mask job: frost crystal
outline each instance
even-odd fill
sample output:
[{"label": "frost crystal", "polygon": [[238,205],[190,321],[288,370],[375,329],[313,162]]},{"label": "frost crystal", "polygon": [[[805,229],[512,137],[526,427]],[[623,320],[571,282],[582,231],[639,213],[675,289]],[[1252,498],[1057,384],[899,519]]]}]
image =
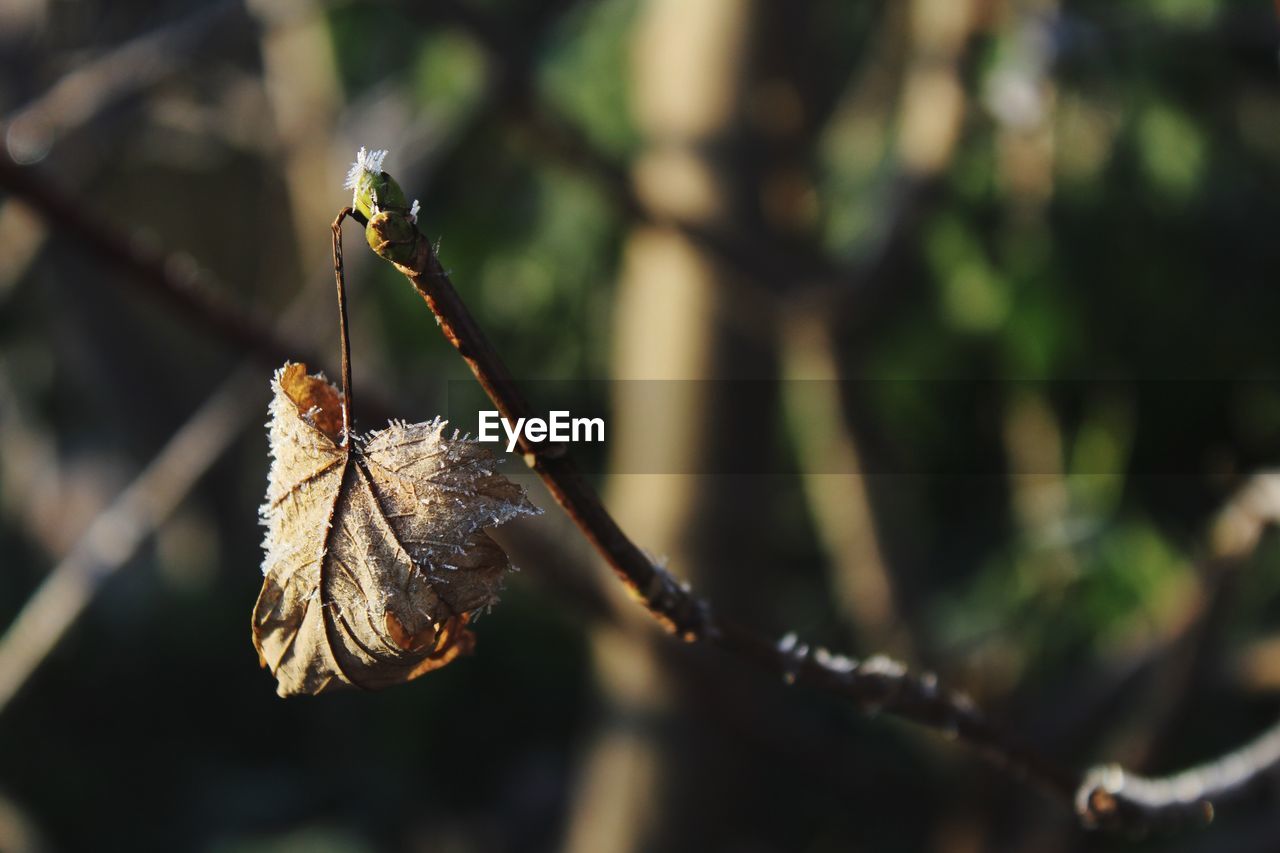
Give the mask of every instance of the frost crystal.
[{"label": "frost crystal", "polygon": [[858,669],[864,674],[884,676],[890,678],[901,678],[906,675],[906,667],[900,662],[881,654],[876,654],[866,659]]},{"label": "frost crystal", "polygon": [[816,662],[825,669],[836,674],[846,675],[855,671],[859,665],[857,660],[841,654],[835,654],[822,647],[817,647],[814,655]]},{"label": "frost crystal", "polygon": [[807,644],[799,643],[797,635],[793,632],[789,632],[778,641],[776,648],[783,659],[783,669],[782,676],[785,684],[790,685],[795,683],[800,670],[809,656],[810,648]]},{"label": "frost crystal", "polygon": [[344,188],[356,190],[362,177],[366,175],[375,177],[382,172],[382,166],[388,153],[388,150],[381,150],[369,151],[362,146],[358,151],[356,160],[351,167],[344,184]]}]

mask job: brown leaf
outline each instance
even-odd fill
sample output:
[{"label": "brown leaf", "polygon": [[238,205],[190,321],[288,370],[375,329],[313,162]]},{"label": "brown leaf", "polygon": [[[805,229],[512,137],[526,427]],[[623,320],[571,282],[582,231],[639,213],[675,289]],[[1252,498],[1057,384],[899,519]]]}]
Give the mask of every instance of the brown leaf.
[{"label": "brown leaf", "polygon": [[417,424],[392,423],[385,429],[352,439],[350,448],[341,446],[341,396],[323,377],[307,375],[305,365],[289,363],[275,373],[268,437],[273,458],[262,518],[268,529],[265,539],[264,584],[253,614],[253,638],[262,664],[276,675],[279,695],[316,694],[348,686],[375,689],[403,682],[442,666],[471,649],[475,639],[466,626],[473,613],[494,603],[510,562],[500,547],[481,529],[537,512],[520,487],[494,471],[496,460],[475,441],[445,437],[443,420]]}]

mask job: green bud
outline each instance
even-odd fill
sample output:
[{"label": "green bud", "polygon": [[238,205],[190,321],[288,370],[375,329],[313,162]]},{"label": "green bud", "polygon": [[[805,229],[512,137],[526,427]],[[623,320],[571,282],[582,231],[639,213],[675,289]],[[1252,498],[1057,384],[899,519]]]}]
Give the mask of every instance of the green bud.
[{"label": "green bud", "polygon": [[408,201],[401,187],[389,174],[382,170],[382,164],[386,157],[387,151],[367,151],[362,147],[347,177],[345,186],[353,191],[352,207],[369,220],[380,211],[398,211],[413,214]]},{"label": "green bud", "polygon": [[421,236],[412,218],[404,211],[389,211],[385,210],[370,217],[366,230],[367,242],[374,252],[385,259],[401,265],[408,265],[412,262],[418,240]]},{"label": "green bud", "polygon": [[410,209],[402,190],[396,181],[386,172],[381,172],[376,175],[368,174],[355,187],[353,206],[367,218],[371,219],[376,213],[384,211],[396,211],[405,212]]}]

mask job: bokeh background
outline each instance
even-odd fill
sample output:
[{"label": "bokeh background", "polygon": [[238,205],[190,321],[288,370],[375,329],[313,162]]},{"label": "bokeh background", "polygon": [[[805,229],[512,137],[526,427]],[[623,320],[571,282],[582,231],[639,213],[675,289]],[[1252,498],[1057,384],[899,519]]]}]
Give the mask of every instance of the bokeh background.
[{"label": "bokeh background", "polygon": [[[1008,727],[1072,767],[1113,759],[1156,773],[1205,759],[1262,731],[1280,705],[1280,547],[1264,529],[1278,509],[1280,319],[1280,32],[1269,0],[924,0],[782,3],[763,0],[443,0],[375,3],[3,0],[0,28],[0,622],[0,850],[844,851],[1274,850],[1280,839],[1274,790],[1222,811],[1210,830],[1144,841],[1086,834],[1067,810],[946,739],[785,687],[711,651],[675,646],[642,616],[518,462],[508,466],[548,514],[500,532],[518,566],[499,609],[480,621],[477,655],[386,693],[281,701],[249,644],[249,612],[258,590],[268,376],[287,354],[337,375],[328,223],[348,199],[340,184],[357,146],[384,148],[464,297],[522,379],[611,381],[609,435],[597,479],[611,509],[640,545],[742,622],[860,654],[885,649],[966,689]],[[365,251],[353,227],[347,248],[359,419],[426,419],[451,406],[450,384],[469,376],[410,287]]]}]

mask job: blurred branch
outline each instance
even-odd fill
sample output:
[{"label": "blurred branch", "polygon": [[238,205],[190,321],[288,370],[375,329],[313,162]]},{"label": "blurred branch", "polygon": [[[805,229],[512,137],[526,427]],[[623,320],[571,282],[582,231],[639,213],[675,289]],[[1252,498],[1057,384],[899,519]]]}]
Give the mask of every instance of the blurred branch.
[{"label": "blurred branch", "polygon": [[1055,12],[1053,36],[1066,64],[1074,68],[1107,67],[1121,53],[1129,55],[1148,44],[1172,56],[1188,57],[1213,53],[1226,53],[1247,63],[1260,74],[1275,77],[1277,42],[1280,38],[1280,3],[1271,11],[1259,4],[1221,4],[1207,20],[1193,20],[1189,23],[1155,19],[1148,9],[1117,4],[1091,9],[1086,16],[1070,8]]},{"label": "blurred branch", "polygon": [[1280,722],[1243,747],[1216,759],[1169,776],[1145,777],[1126,770],[1118,765],[1100,766],[1088,772],[1076,795],[1076,806],[1086,825],[1104,828],[1145,829],[1207,823],[1212,819],[1215,807],[1241,797],[1251,791],[1280,765]]},{"label": "blurred branch", "polygon": [[498,90],[510,120],[527,133],[533,143],[562,165],[591,177],[622,215],[634,221],[671,228],[710,253],[754,286],[734,285],[767,312],[792,282],[832,281],[846,278],[845,272],[819,253],[780,250],[768,241],[750,240],[690,219],[659,210],[635,191],[627,166],[593,144],[584,131],[537,92],[529,39],[513,39],[504,22],[464,2],[448,0],[432,5],[429,13],[465,30],[486,53],[499,78]]},{"label": "blurred branch", "polygon": [[1280,522],[1280,471],[1263,471],[1251,476],[1230,497],[1216,515],[1211,527],[1209,553],[1198,565],[1200,605],[1191,618],[1185,637],[1167,668],[1172,672],[1162,681],[1173,684],[1150,700],[1156,709],[1153,718],[1142,727],[1145,734],[1133,763],[1142,765],[1154,755],[1161,755],[1177,736],[1192,701],[1219,671],[1218,663],[1223,630],[1228,626],[1238,575],[1255,551],[1265,530]]},{"label": "blurred branch", "polygon": [[801,467],[801,480],[818,537],[824,547],[832,574],[830,582],[841,611],[865,641],[875,647],[897,647],[902,654],[912,658],[910,635],[904,630],[893,577],[882,553],[857,440],[844,415],[839,361],[829,325],[830,319],[816,313],[795,311],[784,317],[780,346],[783,362],[783,404],[792,422],[804,427],[791,430]]},{"label": "blurred branch", "polygon": [[[700,715],[710,727],[729,728],[778,760],[794,765],[798,773],[816,774],[840,796],[869,796],[871,787],[881,784],[883,777],[869,778],[858,767],[859,750],[855,744],[830,742],[836,728],[827,717],[818,718],[790,700],[783,691],[761,695],[750,672],[717,666],[714,659],[687,655],[652,631],[637,631],[634,642],[652,644],[667,668],[674,671],[681,683],[697,700],[689,702],[689,710]],[[509,525],[491,533],[544,594],[553,595],[571,618],[581,619],[593,626],[638,629],[653,625],[620,619],[615,605],[592,579],[596,567],[590,546],[574,532],[571,522],[544,517],[534,523]]]},{"label": "blurred branch", "polygon": [[119,102],[169,77],[192,61],[192,55],[205,42],[224,30],[240,29],[253,24],[241,0],[220,0],[200,9],[184,19],[161,27],[129,41],[90,61],[80,64],[41,95],[9,115],[1,125],[8,155],[22,163],[31,163],[43,158],[63,133],[88,122],[95,116]]},{"label": "blurred branch", "polygon": [[53,849],[45,835],[29,814],[4,792],[0,792],[0,848],[13,853],[38,853]]},{"label": "blurred branch", "polygon": [[[205,271],[192,275],[184,258],[158,248],[143,236],[131,234],[85,206],[81,200],[64,190],[45,169],[17,164],[0,146],[0,190],[9,193],[0,220],[18,226],[11,202],[18,201],[39,218],[55,240],[65,240],[125,273],[121,280],[177,314],[187,324],[206,332],[238,350],[252,354],[260,363],[275,368],[286,360],[303,361],[316,367],[328,362],[289,333],[310,327],[299,319],[301,305],[291,305],[282,321],[270,325],[224,296],[232,290]],[[465,117],[461,126],[440,134],[427,146],[417,145],[418,168],[428,173],[449,159],[446,152],[466,145],[482,106]],[[363,414],[373,420],[386,420],[390,411],[383,396],[375,390],[362,394]],[[36,251],[43,234],[30,237],[20,231],[17,235],[21,253]],[[13,275],[22,258],[5,256],[0,262],[0,274]],[[353,105],[348,109],[357,120],[365,117],[363,112],[378,108],[376,98],[363,106]],[[327,265],[316,271],[327,281],[330,272]],[[0,293],[4,288],[4,278],[0,277]],[[0,123],[0,138],[4,133],[4,125]]]},{"label": "blurred branch", "polygon": [[813,294],[815,307],[830,314],[856,342],[884,314],[889,301],[909,298],[908,288],[886,286],[907,278],[901,273],[915,261],[916,235],[943,192],[945,180],[961,140],[965,117],[971,98],[964,84],[983,52],[973,49],[972,40],[985,24],[980,0],[912,0],[905,8],[908,49],[899,87],[893,157],[896,171],[881,194],[873,227],[863,240],[858,256],[842,279]]},{"label": "blurred branch", "polygon": [[0,306],[13,294],[14,286],[36,259],[47,235],[47,230],[42,219],[27,206],[7,200],[0,204],[0,233],[6,234],[6,251],[0,258]]},{"label": "blurred branch", "polygon": [[[1102,674],[1093,673],[1083,688],[1072,688],[1069,696],[1051,695],[1023,715],[1031,719],[1038,740],[1055,743],[1060,751],[1082,750],[1104,728],[1114,729],[1117,717],[1132,718],[1131,730],[1115,738],[1128,763],[1141,766],[1171,746],[1190,704],[1211,677],[1222,673],[1215,663],[1218,639],[1228,624],[1230,588],[1267,527],[1280,523],[1280,472],[1266,471],[1251,476],[1218,511],[1209,530],[1209,552],[1199,566],[1200,589],[1193,608],[1170,622],[1141,649],[1109,660]],[[1264,640],[1249,655],[1254,684],[1268,668],[1276,646]],[[1145,701],[1137,702],[1128,697],[1142,685],[1154,682]]]},{"label": "blurred branch", "polygon": [[316,0],[301,0],[287,4],[257,3],[253,6],[262,60],[262,84],[279,152],[277,166],[286,188],[284,202],[289,210],[299,265],[307,274],[325,265],[323,259],[303,250],[309,244],[308,235],[317,234],[329,218],[330,197],[324,182],[315,180],[317,175],[325,174],[330,163],[331,135],[316,132],[317,128],[333,128],[341,104],[341,88],[332,41],[322,5]]},{"label": "blurred branch", "polygon": [[51,177],[31,167],[20,166],[5,153],[0,152],[0,188],[19,198],[46,220],[57,239],[69,240],[128,274],[122,279],[176,311],[187,321],[258,357],[265,363],[276,366],[289,359],[318,362],[305,348],[282,338],[274,330],[227,299],[220,288],[183,271],[186,265],[137,237],[132,236],[89,211],[77,200],[59,188]]},{"label": "blurred branch", "polygon": [[[792,684],[805,685],[844,699],[864,710],[889,713],[965,741],[1015,775],[1036,784],[1063,803],[1071,803],[1077,776],[998,729],[964,695],[940,687],[932,674],[910,674],[902,664],[879,655],[859,661],[798,643],[792,634],[779,643],[713,614],[710,606],[657,565],[626,536],[561,446],[534,443],[521,435],[520,448],[528,465],[542,478],[553,496],[633,595],[666,629],[686,642],[707,642]],[[534,415],[502,361],[455,290],[428,240],[413,228],[411,243],[386,241],[389,214],[376,218],[370,227],[382,238],[381,251],[407,260],[396,265],[426,301],[447,340],[456,348],[502,415],[512,421]]]},{"label": "blurred branch", "polygon": [[[121,104],[166,81],[194,63],[200,49],[217,36],[250,25],[242,0],[221,0],[178,21],[159,27],[76,66],[41,94],[0,119],[0,148],[18,163],[29,164],[42,160],[67,132],[92,127],[93,144],[73,160],[60,165],[59,174],[65,181],[69,173],[84,173],[88,165],[111,149],[110,127],[94,120]],[[29,209],[6,202],[0,206],[0,233],[6,234],[6,252],[0,259],[0,301],[8,296],[12,287],[39,253],[48,231]]]},{"label": "blurred branch", "polygon": [[138,476],[93,522],[69,553],[48,575],[0,639],[0,714],[81,613],[103,582],[131,558],[139,546],[171,513],[228,446],[236,434],[257,414],[243,403],[261,379],[252,371],[244,367],[236,371],[197,411]]},{"label": "blurred branch", "polygon": [[1280,471],[1271,470],[1252,475],[1232,496],[1217,515],[1211,531],[1211,546],[1214,559],[1229,561],[1230,566],[1237,566],[1254,553],[1266,528],[1280,523]]},{"label": "blurred branch", "polygon": [[577,170],[593,179],[620,213],[634,221],[673,229],[715,257],[738,277],[722,280],[733,289],[733,309],[740,318],[768,318],[791,307],[797,298],[808,308],[830,312],[842,324],[861,328],[871,323],[893,291],[888,286],[911,261],[911,251],[922,220],[938,197],[956,139],[965,100],[959,84],[976,52],[967,50],[968,30],[946,46],[942,58],[933,53],[916,61],[928,76],[947,77],[958,95],[941,106],[929,103],[939,89],[909,84],[904,95],[904,113],[933,117],[909,122],[903,139],[923,139],[918,128],[952,124],[951,131],[935,133],[928,144],[932,157],[912,153],[926,143],[915,144],[905,155],[903,170],[885,188],[881,214],[866,246],[852,262],[838,262],[813,249],[779,247],[770,235],[747,238],[660,210],[637,193],[627,167],[593,144],[584,131],[536,91],[531,39],[514,38],[501,20],[461,0],[440,0],[424,12],[464,30],[484,49],[500,80],[497,88],[512,121],[526,132],[534,144],[566,168]]},{"label": "blurred branch", "polygon": [[[1253,789],[1280,764],[1280,722],[1247,745],[1220,758],[1168,777],[1143,777],[1114,764],[1092,768],[1077,794],[1077,807],[1087,822],[1101,824],[1118,821],[1128,826],[1207,821],[1222,802],[1237,799]],[[1196,676],[1206,670],[1209,653],[1225,619],[1224,586],[1257,547],[1264,530],[1280,521],[1280,472],[1268,471],[1251,476],[1218,512],[1211,530],[1211,555],[1203,572],[1204,604],[1194,624],[1182,686],[1172,698],[1162,693],[1166,707],[1165,724],[1150,726],[1158,731],[1146,752],[1155,752],[1168,738],[1169,725],[1201,679]]]}]

